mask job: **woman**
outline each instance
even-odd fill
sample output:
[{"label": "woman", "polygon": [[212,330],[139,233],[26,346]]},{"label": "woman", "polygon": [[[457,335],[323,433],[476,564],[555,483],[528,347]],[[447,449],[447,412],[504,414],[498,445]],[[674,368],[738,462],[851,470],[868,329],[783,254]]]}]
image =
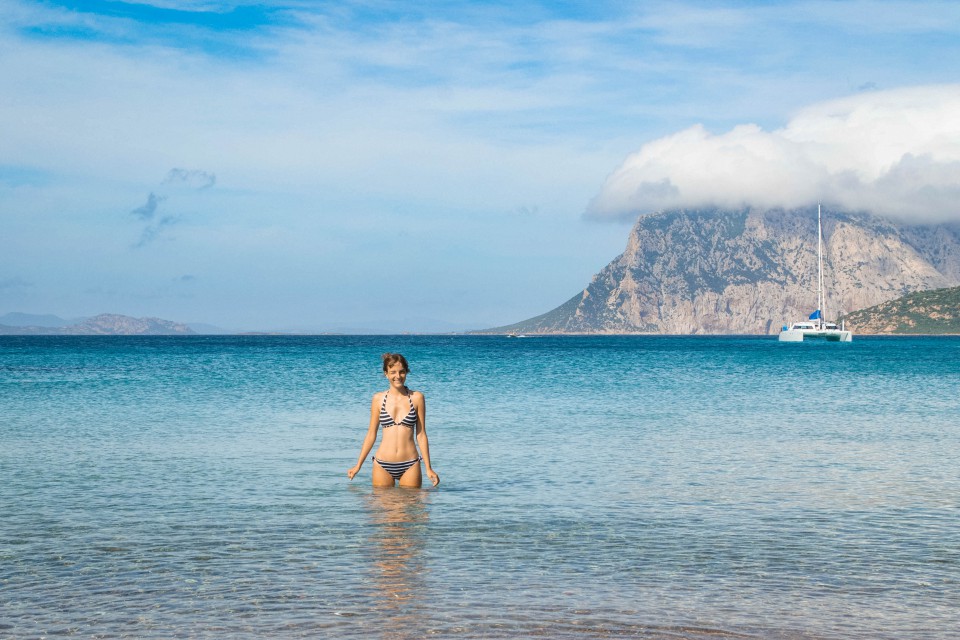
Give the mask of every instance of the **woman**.
[{"label": "woman", "polygon": [[[401,487],[419,488],[422,483],[420,460],[424,462],[427,475],[435,487],[439,484],[439,477],[431,468],[428,439],[425,428],[425,400],[422,393],[411,390],[404,385],[409,369],[406,359],[401,354],[387,353],[382,356],[384,373],[391,386],[387,391],[374,394],[371,405],[370,422],[357,464],[346,472],[351,481],[359,471],[365,459],[375,444],[378,430],[382,428],[383,434],[379,448],[373,459],[372,484],[376,487],[393,487],[397,481]],[[420,454],[416,454],[418,443]]]}]

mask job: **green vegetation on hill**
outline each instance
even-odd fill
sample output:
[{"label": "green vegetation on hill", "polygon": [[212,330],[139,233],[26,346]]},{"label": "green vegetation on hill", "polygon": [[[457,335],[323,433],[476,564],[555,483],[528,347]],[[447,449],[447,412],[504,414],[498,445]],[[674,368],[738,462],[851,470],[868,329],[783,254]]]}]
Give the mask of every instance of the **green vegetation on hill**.
[{"label": "green vegetation on hill", "polygon": [[859,334],[960,334],[960,286],[912,293],[897,299],[853,312],[843,317],[847,327]]}]

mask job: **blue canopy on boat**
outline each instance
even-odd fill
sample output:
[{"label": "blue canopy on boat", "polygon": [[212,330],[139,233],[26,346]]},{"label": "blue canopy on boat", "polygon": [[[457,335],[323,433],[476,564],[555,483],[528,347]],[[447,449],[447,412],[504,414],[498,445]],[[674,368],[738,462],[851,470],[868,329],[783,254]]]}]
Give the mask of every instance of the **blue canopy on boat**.
[{"label": "blue canopy on boat", "polygon": [[814,320],[816,319],[820,319],[821,315],[821,311],[819,309],[810,314],[809,319]]}]

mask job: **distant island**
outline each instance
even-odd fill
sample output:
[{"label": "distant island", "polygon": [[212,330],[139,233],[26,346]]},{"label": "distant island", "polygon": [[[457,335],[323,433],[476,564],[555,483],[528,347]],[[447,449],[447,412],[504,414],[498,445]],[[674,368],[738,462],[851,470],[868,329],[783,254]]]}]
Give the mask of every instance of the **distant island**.
[{"label": "distant island", "polygon": [[320,328],[302,324],[282,327],[271,327],[231,329],[200,322],[181,322],[152,317],[134,317],[113,313],[105,313],[89,318],[65,319],[56,315],[16,312],[0,313],[0,335],[231,335],[273,335],[277,336],[338,335],[369,335],[436,334],[453,335],[466,332],[466,328],[441,321],[428,319],[420,319],[421,331],[393,331],[368,323],[360,322],[356,324]]},{"label": "distant island", "polygon": [[[0,335],[196,335],[195,331],[185,324],[156,318],[138,318],[115,314],[102,314],[71,324],[56,317],[48,315],[31,317],[25,314],[8,314],[0,319],[8,322],[12,320],[21,324],[0,324]],[[32,319],[36,324],[29,324]]]}]

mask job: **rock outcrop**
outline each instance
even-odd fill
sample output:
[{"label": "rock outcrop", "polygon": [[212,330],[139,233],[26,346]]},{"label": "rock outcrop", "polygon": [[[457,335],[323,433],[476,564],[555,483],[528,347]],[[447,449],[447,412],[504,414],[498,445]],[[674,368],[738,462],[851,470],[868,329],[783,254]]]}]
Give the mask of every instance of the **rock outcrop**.
[{"label": "rock outcrop", "polygon": [[[816,208],[796,210],[675,210],[642,216],[631,231],[625,251],[596,275],[585,289],[559,307],[543,315],[489,332],[506,333],[646,333],[675,334],[776,333],[785,322],[806,317],[816,308],[817,240]],[[864,214],[823,211],[825,313],[830,318],[897,298],[909,292],[960,285],[960,226],[905,226]]]}]

